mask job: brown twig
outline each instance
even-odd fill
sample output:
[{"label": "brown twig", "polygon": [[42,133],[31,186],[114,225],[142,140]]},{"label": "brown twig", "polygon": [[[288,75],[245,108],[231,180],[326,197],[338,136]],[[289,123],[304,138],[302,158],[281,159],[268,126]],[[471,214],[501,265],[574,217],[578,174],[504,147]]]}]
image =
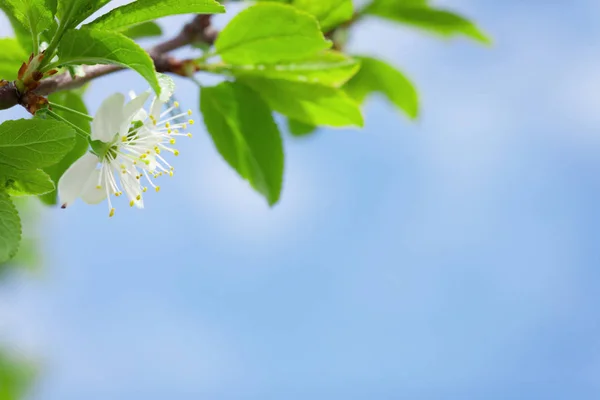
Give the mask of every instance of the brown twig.
[{"label": "brown twig", "polygon": [[[113,73],[124,68],[116,65],[95,65],[93,66],[84,66],[82,76],[73,77],[67,72],[42,80],[33,93],[26,95],[19,93],[12,82],[0,83],[0,109],[7,109],[19,104],[27,108],[28,104],[23,103],[31,101],[32,94],[39,96],[46,96],[52,93],[60,91],[74,89],[82,86],[93,79]],[[159,44],[147,51],[153,60],[157,71],[183,75],[185,70],[181,67],[187,62],[166,55],[170,52],[195,42],[202,42],[210,45],[215,42],[218,32],[211,26],[211,15],[207,14],[196,15],[193,20],[186,24],[177,36]]]}]

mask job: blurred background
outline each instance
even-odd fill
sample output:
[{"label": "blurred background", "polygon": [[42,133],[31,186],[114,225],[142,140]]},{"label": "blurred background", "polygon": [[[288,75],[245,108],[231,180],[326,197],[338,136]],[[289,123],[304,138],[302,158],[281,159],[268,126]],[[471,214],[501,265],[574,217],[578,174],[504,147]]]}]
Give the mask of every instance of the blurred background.
[{"label": "blurred background", "polygon": [[[362,21],[350,43],[354,54],[375,54],[394,63],[412,78],[421,93],[422,115],[415,124],[378,97],[367,103],[365,130],[322,130],[307,138],[287,137],[285,186],[280,203],[272,210],[223,162],[199,123],[193,139],[182,145],[175,178],[162,183],[163,191],[147,196],[145,211],[133,210],[121,201],[115,217],[108,220],[105,207],[78,203],[67,210],[41,209],[37,234],[43,244],[37,272],[13,274],[0,283],[0,343],[14,355],[34,362],[39,373],[30,398],[47,400],[116,399],[597,399],[600,392],[600,262],[598,200],[600,193],[600,3],[595,0],[551,1],[503,1],[447,0],[442,3],[476,20],[496,41],[491,49],[462,40],[442,41],[411,30],[369,19]],[[121,73],[95,81],[85,97],[92,114],[106,96],[116,91],[145,90],[145,83],[133,73]],[[197,88],[179,80],[178,101],[198,112]],[[176,34],[187,17],[160,20],[167,35]],[[3,15],[0,19],[0,36],[12,35]],[[1,120],[26,115],[13,109],[0,115]]]}]

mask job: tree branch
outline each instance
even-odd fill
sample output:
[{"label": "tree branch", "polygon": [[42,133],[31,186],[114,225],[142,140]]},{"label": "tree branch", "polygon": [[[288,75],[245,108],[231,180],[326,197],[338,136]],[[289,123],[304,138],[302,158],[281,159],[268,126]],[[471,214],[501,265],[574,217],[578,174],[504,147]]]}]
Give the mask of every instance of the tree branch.
[{"label": "tree branch", "polygon": [[[172,58],[166,54],[194,42],[202,42],[210,45],[214,43],[218,34],[211,24],[211,15],[207,14],[195,15],[193,20],[186,24],[177,36],[159,44],[147,51],[153,60],[157,71],[162,72],[174,73],[185,76],[183,65],[188,61],[183,61]],[[119,71],[125,68],[115,65],[95,65],[83,67],[83,75],[74,78],[67,72],[42,80],[33,93],[38,96],[46,96],[55,92],[73,89],[80,87],[94,79],[103,76]],[[32,97],[30,93],[23,95],[16,89],[14,82],[0,81],[0,109],[7,109],[19,104],[27,108]]]}]

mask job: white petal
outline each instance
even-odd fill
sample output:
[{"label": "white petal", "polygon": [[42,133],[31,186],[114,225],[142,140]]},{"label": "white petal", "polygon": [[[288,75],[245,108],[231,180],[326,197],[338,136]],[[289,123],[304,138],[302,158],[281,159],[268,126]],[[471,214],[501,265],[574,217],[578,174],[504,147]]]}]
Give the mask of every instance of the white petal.
[{"label": "white petal", "polygon": [[151,92],[147,91],[142,93],[138,96],[133,99],[127,104],[125,105],[123,115],[125,119],[131,118],[139,112],[143,107],[150,95]]},{"label": "white petal", "polygon": [[144,109],[140,109],[133,117],[132,121],[146,121],[148,118],[148,114]]},{"label": "white petal", "polygon": [[99,162],[98,157],[88,152],[73,163],[66,171],[59,180],[58,185],[58,195],[63,209],[73,203],[76,198],[80,196],[88,180],[94,171],[98,162]]},{"label": "white petal", "polygon": [[110,143],[118,132],[123,122],[123,113],[125,98],[121,93],[115,93],[109,97],[102,103],[93,120],[91,138],[93,140],[99,140],[106,143]]},{"label": "white petal", "polygon": [[156,119],[156,121],[159,121],[160,117],[161,111],[165,103],[161,101],[158,97],[156,97],[153,102],[150,111],[150,115]]},{"label": "white petal", "polygon": [[82,200],[88,204],[97,204],[101,202],[106,198],[107,194],[107,188],[104,187],[98,188],[99,179],[100,175],[100,170],[95,169],[90,175],[88,179],[83,188],[81,195]]},{"label": "white petal", "polygon": [[129,131],[130,125],[133,119],[142,109],[150,94],[151,93],[147,91],[132,99],[129,103],[124,106],[123,111],[123,118],[119,129],[119,133],[121,137],[127,135]]}]

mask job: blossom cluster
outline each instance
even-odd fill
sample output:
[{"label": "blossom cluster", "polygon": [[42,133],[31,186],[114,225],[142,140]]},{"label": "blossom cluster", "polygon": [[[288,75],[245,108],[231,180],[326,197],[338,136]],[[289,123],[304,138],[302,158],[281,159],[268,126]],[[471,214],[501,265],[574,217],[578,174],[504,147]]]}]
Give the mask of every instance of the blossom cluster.
[{"label": "blossom cluster", "polygon": [[175,170],[163,156],[167,154],[178,156],[180,152],[173,147],[176,143],[178,137],[184,136],[191,137],[191,133],[184,131],[195,122],[189,118],[191,110],[178,114],[179,104],[174,102],[167,108],[168,99],[154,98],[148,112],[143,108],[150,96],[150,91],[137,95],[130,93],[131,100],[127,103],[123,94],[117,93],[107,98],[101,105],[93,120],[90,138],[91,150],[70,166],[58,182],[58,193],[62,208],[66,208],[79,197],[89,204],[97,204],[107,199],[110,217],[116,212],[111,200],[112,196],[119,197],[125,194],[131,207],[143,208],[143,195],[150,187],[157,192],[161,189],[154,180],[162,176],[173,176]]}]

